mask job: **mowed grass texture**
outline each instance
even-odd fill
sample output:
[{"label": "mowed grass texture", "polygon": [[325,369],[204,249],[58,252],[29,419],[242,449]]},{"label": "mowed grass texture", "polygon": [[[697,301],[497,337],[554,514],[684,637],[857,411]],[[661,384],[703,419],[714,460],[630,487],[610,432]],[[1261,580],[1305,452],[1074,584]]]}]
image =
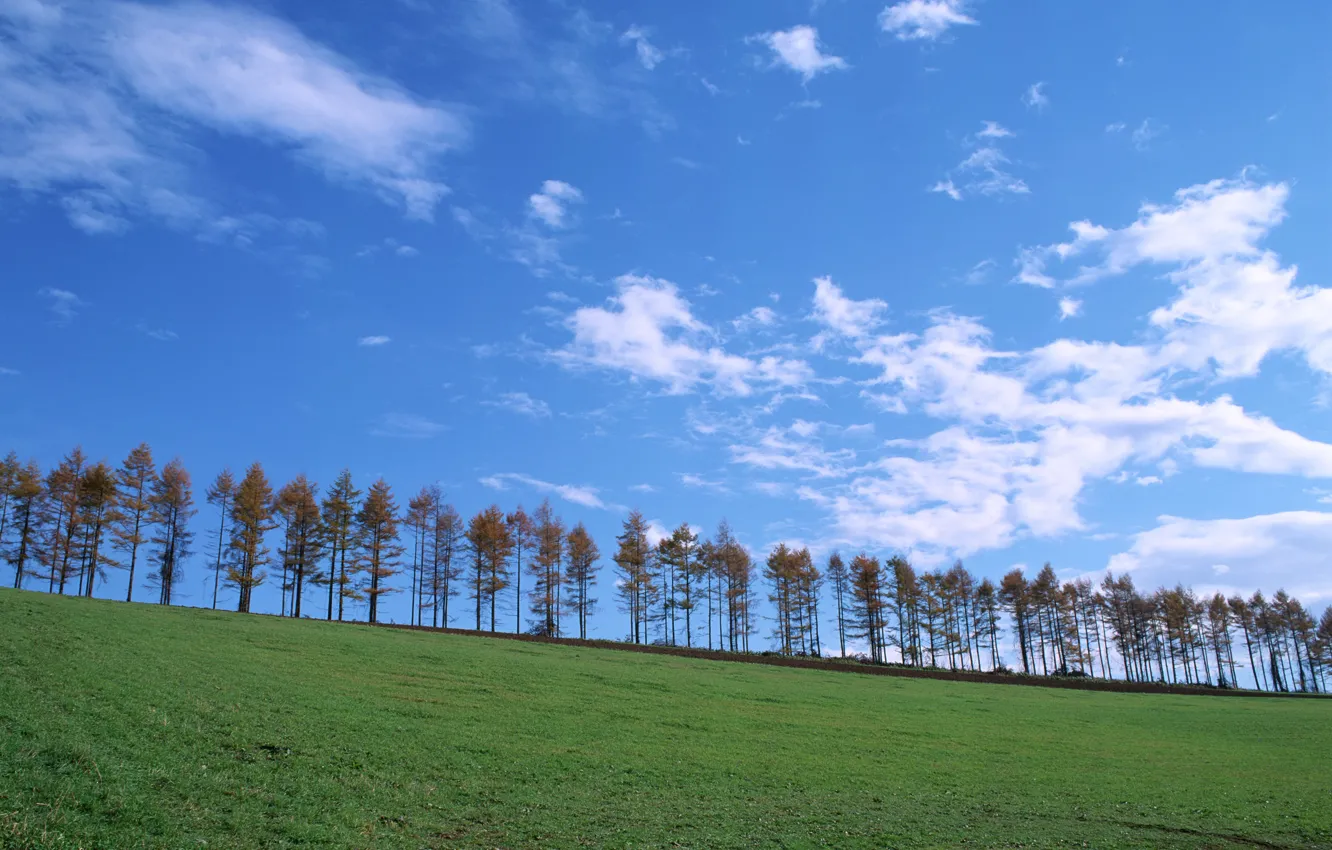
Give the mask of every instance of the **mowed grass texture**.
[{"label": "mowed grass texture", "polygon": [[0,847],[164,848],[387,847],[1123,847],[1332,846],[1332,704],[1319,700],[1244,699],[1101,693],[851,675],[97,601],[0,590]]}]

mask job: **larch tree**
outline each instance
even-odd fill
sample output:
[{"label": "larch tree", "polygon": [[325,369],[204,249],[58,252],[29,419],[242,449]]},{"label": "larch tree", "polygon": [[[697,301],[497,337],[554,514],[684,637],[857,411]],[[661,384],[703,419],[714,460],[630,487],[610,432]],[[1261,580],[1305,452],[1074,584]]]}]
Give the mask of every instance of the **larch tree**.
[{"label": "larch tree", "polygon": [[862,552],[852,559],[849,570],[851,580],[853,637],[866,639],[869,645],[871,659],[879,664],[885,662],[885,602],[883,592],[883,576],[880,561]]},{"label": "larch tree", "polygon": [[411,536],[411,551],[409,609],[409,625],[417,625],[420,621],[420,614],[425,605],[425,593],[424,580],[426,576],[427,554],[430,527],[434,511],[433,497],[429,487],[423,487],[416,495],[409,498],[407,509],[402,519]]},{"label": "larch tree", "polygon": [[127,555],[128,584],[126,601],[132,601],[139,551],[146,541],[145,527],[149,514],[149,496],[152,485],[156,478],[155,465],[151,450],[147,443],[142,443],[129,453],[117,473],[118,488],[119,518],[112,530],[113,547]]},{"label": "larch tree", "polygon": [[629,636],[634,644],[651,642],[648,633],[648,616],[656,588],[652,585],[651,566],[652,548],[648,541],[648,524],[639,510],[633,510],[622,524],[622,533],[617,536],[618,548],[613,559],[619,572],[617,587],[621,600],[621,610],[629,616],[630,622]]},{"label": "larch tree", "polygon": [[839,651],[842,658],[846,656],[847,612],[847,605],[849,598],[849,575],[844,561],[839,552],[835,551],[829,557],[827,564],[827,579],[831,585],[836,613],[838,629]]},{"label": "larch tree", "polygon": [[380,596],[399,591],[387,585],[387,580],[398,573],[398,561],[404,550],[398,542],[398,509],[394,501],[390,486],[381,478],[370,487],[357,517],[358,534],[362,549],[362,558],[367,575],[365,593],[369,601],[369,623],[377,623]]},{"label": "larch tree", "polygon": [[117,484],[114,471],[104,462],[98,462],[85,469],[80,489],[80,503],[81,521],[85,537],[83,557],[85,577],[81,575],[81,591],[86,597],[92,598],[95,580],[100,575],[105,577],[105,568],[118,566],[115,560],[108,555],[103,546],[107,529],[118,520],[117,493]]},{"label": "larch tree", "polygon": [[279,555],[282,559],[284,575],[283,594],[291,593],[290,613],[293,618],[301,618],[303,598],[306,585],[318,576],[322,552],[321,520],[316,487],[303,473],[281,488],[274,498],[274,509],[284,526],[284,543]]},{"label": "larch tree", "polygon": [[668,538],[663,538],[658,545],[658,560],[664,563],[668,593],[668,610],[670,614],[670,643],[678,646],[679,640],[676,630],[677,612],[683,612],[684,623],[683,632],[685,645],[692,648],[693,626],[693,612],[697,605],[699,570],[699,537],[687,523],[681,523]]},{"label": "larch tree", "polygon": [[[512,543],[512,555],[514,559],[515,599],[515,634],[521,633],[522,603],[521,579],[523,571],[523,558],[536,547],[535,525],[520,504],[516,510],[506,515],[505,521]],[[492,609],[492,621],[495,614]]]},{"label": "larch tree", "polygon": [[338,475],[321,503],[321,518],[320,539],[328,560],[328,569],[320,579],[328,584],[327,620],[332,621],[336,595],[337,620],[343,621],[346,600],[359,598],[353,583],[357,567],[354,553],[357,546],[355,517],[361,492],[354,487],[350,470],[344,469]]},{"label": "larch tree", "polygon": [[6,557],[6,542],[9,536],[9,519],[14,493],[21,467],[18,457],[14,451],[10,451],[0,462],[0,558]]},{"label": "larch tree", "polygon": [[421,616],[421,610],[425,605],[425,584],[426,545],[430,543],[428,533],[433,506],[430,502],[430,488],[421,488],[421,492],[408,499],[408,508],[402,516],[402,524],[408,526],[408,532],[412,538],[412,565],[409,569],[410,587],[408,595],[408,625],[416,625]]},{"label": "larch tree", "polygon": [[561,633],[561,617],[565,546],[565,528],[560,518],[556,516],[547,498],[539,505],[532,518],[533,532],[535,548],[527,568],[534,582],[530,592],[529,609],[534,619],[533,633],[549,637],[558,637]]},{"label": "larch tree", "polygon": [[46,478],[46,496],[43,503],[46,511],[42,523],[47,535],[38,560],[47,572],[48,592],[64,594],[66,585],[71,573],[71,566],[77,554],[77,542],[80,538],[79,493],[86,459],[80,447],[75,447]]},{"label": "larch tree", "polygon": [[40,467],[34,459],[17,469],[10,493],[9,504],[13,541],[6,559],[15,570],[14,589],[21,589],[23,580],[28,571],[41,530],[40,524],[43,513],[43,502],[45,494]]},{"label": "larch tree", "polygon": [[587,639],[588,618],[596,612],[597,599],[591,595],[600,556],[599,550],[584,525],[580,521],[569,533],[566,541],[568,564],[564,579],[567,590],[568,604],[575,614],[578,622],[578,635],[580,639]]},{"label": "larch tree", "polygon": [[432,519],[430,555],[431,555],[432,625],[448,628],[450,622],[449,605],[451,599],[458,595],[457,582],[460,576],[461,561],[458,556],[464,530],[462,519],[452,504],[444,504],[442,495],[437,488],[431,494],[435,509]]},{"label": "larch tree", "polygon": [[482,630],[482,613],[488,606],[490,613],[490,630],[495,632],[495,599],[500,589],[507,585],[507,565],[512,549],[513,543],[504,514],[497,505],[492,505],[474,516],[469,522],[465,536],[471,563],[471,597],[475,603],[476,630]]},{"label": "larch tree", "polygon": [[189,524],[196,513],[190,475],[179,459],[173,459],[162,468],[160,475],[154,479],[149,497],[149,515],[152,531],[150,539],[154,569],[149,575],[149,581],[159,589],[159,604],[171,606],[176,589],[182,580],[184,563],[190,554],[194,536]]},{"label": "larch tree", "polygon": [[269,562],[270,551],[266,545],[266,534],[277,527],[273,517],[272,490],[261,464],[256,462],[250,466],[238,487],[233,501],[230,549],[232,556],[228,568],[227,583],[238,590],[238,612],[250,613],[254,588],[262,584],[267,577],[263,569]]},{"label": "larch tree", "polygon": [[230,468],[224,468],[206,490],[206,501],[219,510],[219,526],[216,532],[216,546],[215,561],[213,566],[214,578],[212,598],[212,609],[217,609],[221,578],[224,571],[223,557],[227,547],[227,526],[237,486]]}]

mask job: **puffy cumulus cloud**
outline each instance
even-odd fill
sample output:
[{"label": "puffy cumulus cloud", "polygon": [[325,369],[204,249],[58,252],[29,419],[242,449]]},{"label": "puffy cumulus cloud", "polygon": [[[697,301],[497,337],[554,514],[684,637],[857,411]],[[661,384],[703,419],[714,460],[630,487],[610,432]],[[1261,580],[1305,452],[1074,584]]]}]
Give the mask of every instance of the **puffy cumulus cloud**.
[{"label": "puffy cumulus cloud", "polygon": [[566,226],[569,204],[583,202],[583,196],[580,190],[565,182],[557,180],[545,180],[540,191],[531,195],[528,200],[529,214],[543,222],[549,227],[558,229]]},{"label": "puffy cumulus cloud", "polygon": [[[858,392],[873,408],[896,414],[916,412],[946,425],[924,438],[887,441],[876,455],[846,456],[828,450],[827,432],[802,420],[728,440],[733,459],[771,476],[784,471],[797,479],[799,495],[829,511],[832,544],[911,550],[926,561],[1009,544],[1025,536],[1051,537],[1089,529],[1079,510],[1085,489],[1099,481],[1133,481],[1142,486],[1164,482],[1185,464],[1256,474],[1332,478],[1332,446],[1300,435],[1220,394],[1208,397],[1209,384],[1195,379],[1214,371],[1225,377],[1254,373],[1266,353],[1280,348],[1302,350],[1313,369],[1325,369],[1330,310],[1321,287],[1295,288],[1293,271],[1260,246],[1268,230],[1284,218],[1285,186],[1258,186],[1242,181],[1218,181],[1180,191],[1171,205],[1145,205],[1137,221],[1120,230],[1079,222],[1072,242],[1047,249],[1044,255],[1066,263],[1088,255],[1100,260],[1074,272],[1097,280],[1143,263],[1170,266],[1166,276],[1179,287],[1172,301],[1151,314],[1147,335],[1139,345],[1059,339],[1034,349],[1010,351],[993,347],[990,330],[977,319],[936,310],[922,331],[888,335],[847,320],[844,335],[855,346],[849,364],[871,370]],[[844,295],[816,284],[815,298],[839,305]],[[1063,315],[1077,312],[1066,302]]]},{"label": "puffy cumulus cloud", "polygon": [[1059,302],[1058,306],[1061,320],[1072,318],[1081,315],[1083,304],[1081,300],[1070,297],[1062,297]]},{"label": "puffy cumulus cloud", "polygon": [[1317,511],[1292,511],[1241,518],[1195,519],[1161,516],[1156,527],[1134,535],[1130,548],[1109,558],[1107,569],[1114,573],[1129,572],[1137,585],[1146,589],[1183,582],[1198,592],[1249,595],[1258,587],[1268,594],[1281,588],[1306,603],[1332,601],[1332,576],[1326,569],[1326,553],[1332,545],[1332,513]]},{"label": "puffy cumulus cloud", "polygon": [[816,28],[805,25],[798,25],[789,30],[769,32],[756,36],[752,39],[767,45],[774,55],[772,63],[774,67],[785,67],[799,74],[807,82],[820,73],[835,70],[843,70],[849,67],[843,58],[823,53]]},{"label": "puffy cumulus cloud", "polygon": [[626,373],[633,379],[662,384],[668,393],[685,393],[705,384],[721,395],[748,396],[758,388],[773,389],[805,386],[814,376],[806,362],[770,355],[755,358],[728,352],[719,343],[718,332],[694,316],[691,306],[674,283],[664,279],[626,274],[616,280],[617,293],[606,306],[578,308],[566,321],[574,337],[567,347],[551,355],[566,367],[593,368]]},{"label": "puffy cumulus cloud", "polygon": [[[1150,324],[1163,335],[1155,347],[1162,364],[1193,370],[1213,368],[1224,378],[1254,375],[1269,352],[1298,350],[1314,370],[1332,373],[1332,293],[1321,287],[1296,285],[1296,267],[1282,265],[1278,256],[1260,245],[1269,232],[1285,219],[1289,187],[1283,183],[1257,184],[1245,178],[1217,180],[1179,190],[1170,205],[1143,204],[1135,221],[1119,230],[1080,220],[1071,225],[1073,240],[1022,252],[1019,281],[1046,286],[1085,284],[1120,275],[1140,265],[1175,266],[1165,276],[1177,289],[1174,299],[1150,313]],[[1061,282],[1048,272],[1049,263],[1069,264],[1086,258]]]},{"label": "puffy cumulus cloud", "polygon": [[899,40],[917,40],[934,41],[944,36],[951,27],[962,25],[976,25],[977,21],[965,13],[965,4],[959,0],[904,0],[881,10],[878,21],[882,30],[892,34]]},{"label": "puffy cumulus cloud", "polygon": [[[865,337],[879,325],[888,307],[887,303],[880,299],[853,300],[846,297],[840,287],[827,276],[814,279],[815,288],[812,318],[835,335],[855,340]],[[819,341],[815,347],[822,346]]]}]

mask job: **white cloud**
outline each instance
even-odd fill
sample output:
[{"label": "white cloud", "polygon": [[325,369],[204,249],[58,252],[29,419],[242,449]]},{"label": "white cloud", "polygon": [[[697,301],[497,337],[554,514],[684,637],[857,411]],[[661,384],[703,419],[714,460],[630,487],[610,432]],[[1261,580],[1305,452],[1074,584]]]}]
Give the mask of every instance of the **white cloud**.
[{"label": "white cloud", "polygon": [[392,341],[390,337],[382,335],[372,335],[359,338],[357,344],[362,347],[375,347],[385,345]]},{"label": "white cloud", "polygon": [[605,502],[600,496],[597,488],[588,486],[557,484],[549,482],[521,473],[502,473],[481,478],[479,482],[484,486],[498,490],[504,490],[513,484],[525,486],[540,492],[553,493],[565,501],[584,507],[601,510],[624,511],[623,506]]},{"label": "white cloud", "polygon": [[387,79],[366,74],[345,59],[279,19],[249,10],[197,2],[172,6],[116,5],[110,22],[116,37],[110,43],[115,65],[138,95],[156,106],[222,131],[257,137],[293,152],[299,160],[315,165],[331,177],[364,184],[404,206],[410,216],[429,219],[437,202],[448,191],[436,176],[438,157],[465,142],[469,131],[462,112],[415,98]]},{"label": "white cloud", "polygon": [[388,413],[381,416],[373,425],[370,432],[374,436],[411,439],[425,439],[436,436],[447,428],[444,425],[415,414],[399,413]]},{"label": "white cloud", "polygon": [[951,179],[945,179],[937,182],[929,188],[929,192],[946,194],[947,196],[956,201],[962,201],[962,196],[961,192]]},{"label": "white cloud", "polygon": [[57,197],[74,225],[93,234],[125,231],[134,215],[147,215],[174,227],[206,232],[216,220],[228,219],[190,187],[201,156],[188,137],[198,126],[269,143],[337,181],[364,186],[419,218],[427,218],[447,190],[439,178],[440,157],[468,140],[467,123],[460,110],[418,99],[388,80],[362,72],[346,58],[309,39],[286,22],[260,12],[202,2],[167,5],[111,2],[40,6],[50,15],[16,14],[12,3],[0,16],[7,47],[0,62],[0,148],[0,181]]},{"label": "white cloud", "polygon": [[789,30],[765,33],[754,38],[768,46],[774,54],[773,66],[782,65],[798,73],[807,82],[820,73],[832,70],[843,70],[850,66],[842,58],[823,53],[816,28],[805,25],[798,25]]},{"label": "white cloud", "polygon": [[1022,99],[1024,104],[1033,109],[1042,110],[1049,106],[1050,101],[1048,96],[1044,92],[1045,82],[1038,82],[1031,85],[1024,94]]},{"label": "white cloud", "polygon": [[50,287],[43,287],[36,292],[40,296],[49,300],[48,306],[59,322],[66,323],[73,319],[79,309],[88,305],[79,296],[68,290]]},{"label": "white cloud", "polygon": [[[833,544],[911,549],[927,560],[1007,545],[1024,536],[1047,537],[1085,529],[1078,502],[1087,485],[1099,480],[1131,480],[1145,487],[1177,473],[1181,463],[1252,473],[1332,477],[1332,446],[1306,438],[1238,405],[1228,395],[1187,400],[1176,393],[1207,391],[1195,378],[1213,368],[1225,378],[1254,373],[1266,352],[1282,348],[1300,349],[1314,369],[1332,372],[1332,302],[1327,289],[1293,287],[1294,273],[1260,245],[1267,232],[1284,218],[1285,184],[1255,185],[1243,178],[1185,188],[1167,205],[1144,205],[1136,221],[1119,230],[1077,222],[1072,242],[1024,252],[1025,275],[1050,287],[1061,284],[1045,269],[1045,261],[1095,260],[1076,269],[1074,279],[1091,282],[1145,263],[1169,265],[1177,296],[1150,315],[1150,335],[1139,345],[1061,340],[1027,351],[1002,351],[990,345],[990,331],[976,320],[936,311],[924,333],[857,336],[855,363],[876,369],[877,376],[862,384],[861,397],[888,413],[916,412],[948,424],[927,438],[888,441],[883,458],[859,463],[833,455],[833,463],[820,460],[822,431],[815,432],[798,423],[790,430],[730,444],[735,459],[752,454],[760,468],[806,474],[822,469],[827,480],[807,479],[796,492],[830,514]],[[1160,475],[1130,472],[1155,463]]]},{"label": "white cloud", "polygon": [[993,196],[1008,194],[1028,194],[1030,190],[1025,181],[1010,172],[1010,161],[998,146],[998,141],[1016,134],[993,121],[982,121],[982,129],[973,137],[968,137],[964,143],[969,146],[979,145],[941,180],[929,188],[931,192],[945,194],[954,200],[962,200],[967,194]]},{"label": "white cloud", "polygon": [[904,0],[882,10],[879,16],[879,24],[883,31],[891,33],[899,40],[936,40],[943,36],[951,27],[961,25],[976,25],[978,21],[964,13],[965,5],[961,0]]},{"label": "white cloud", "polygon": [[595,368],[626,372],[635,380],[647,380],[664,385],[668,393],[685,393],[704,383],[723,395],[748,396],[759,386],[773,388],[802,386],[814,376],[805,361],[768,356],[753,358],[730,353],[716,343],[717,332],[694,316],[689,303],[670,280],[626,274],[616,280],[618,292],[607,307],[583,307],[575,311],[566,322],[575,337],[565,349],[552,353],[552,357],[567,367]]},{"label": "white cloud", "polygon": [[1059,300],[1060,321],[1081,315],[1083,304],[1081,300],[1069,297],[1064,297]]},{"label": "white cloud", "polygon": [[682,484],[688,487],[699,489],[705,489],[720,493],[729,493],[729,490],[724,483],[716,480],[711,480],[697,474],[691,473],[680,473],[678,476]]},{"label": "white cloud", "polygon": [[[1332,575],[1326,570],[1326,553],[1332,545],[1332,513],[1313,511],[1292,511],[1243,518],[1203,520],[1161,516],[1155,528],[1135,535],[1129,549],[1110,558],[1106,568],[1113,572],[1130,572],[1138,584],[1147,588],[1178,583],[1193,586],[1199,592],[1249,593],[1260,587],[1268,593],[1283,588],[1306,603],[1332,600]],[[1223,575],[1225,584],[1218,583]]]},{"label": "white cloud", "polygon": [[739,331],[745,331],[757,327],[766,327],[774,325],[778,319],[776,312],[767,306],[757,306],[731,323]]},{"label": "white cloud", "polygon": [[657,488],[652,485],[643,483],[644,484],[636,484],[629,487],[630,490],[634,492],[647,493],[655,493]]},{"label": "white cloud", "polygon": [[857,300],[847,298],[840,287],[835,284],[830,277],[825,276],[814,279],[815,289],[813,300],[813,319],[839,336],[851,339],[861,339],[871,332],[881,323],[883,314],[888,308],[887,302],[876,298]]},{"label": "white cloud", "polygon": [[419,255],[419,250],[410,245],[404,244],[391,237],[387,237],[379,243],[374,243],[364,246],[356,252],[356,257],[371,257],[382,251],[386,251],[400,258],[411,258]]},{"label": "white cloud", "polygon": [[150,338],[160,341],[167,342],[174,341],[179,338],[178,334],[174,331],[168,329],[154,328],[141,323],[136,328],[142,333]]},{"label": "white cloud", "polygon": [[528,202],[530,214],[554,229],[559,229],[567,226],[568,208],[570,204],[580,203],[584,200],[581,191],[566,182],[555,180],[545,180],[540,191],[530,196]]},{"label": "white cloud", "polygon": [[1127,125],[1123,122],[1113,122],[1105,126],[1105,132],[1110,133],[1119,133],[1127,129]]},{"label": "white cloud", "polygon": [[1134,130],[1131,136],[1132,143],[1137,150],[1142,151],[1147,149],[1153,140],[1165,132],[1166,128],[1156,123],[1148,117]]},{"label": "white cloud", "polygon": [[647,31],[635,25],[625,31],[619,39],[622,44],[633,44],[640,64],[647,70],[652,70],[665,59],[665,53],[651,44],[648,38]]},{"label": "white cloud", "polygon": [[545,401],[533,398],[527,392],[511,392],[502,394],[496,399],[483,402],[486,406],[494,407],[533,418],[548,418],[551,414],[551,409]]}]

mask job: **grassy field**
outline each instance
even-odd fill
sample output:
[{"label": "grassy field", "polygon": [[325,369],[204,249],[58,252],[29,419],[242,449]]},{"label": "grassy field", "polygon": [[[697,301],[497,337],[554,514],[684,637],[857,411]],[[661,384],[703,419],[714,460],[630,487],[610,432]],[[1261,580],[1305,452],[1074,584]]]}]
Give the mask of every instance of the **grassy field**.
[{"label": "grassy field", "polygon": [[872,677],[51,597],[0,590],[0,847],[807,847],[1125,847],[1332,846],[1332,702],[1117,694]]}]

